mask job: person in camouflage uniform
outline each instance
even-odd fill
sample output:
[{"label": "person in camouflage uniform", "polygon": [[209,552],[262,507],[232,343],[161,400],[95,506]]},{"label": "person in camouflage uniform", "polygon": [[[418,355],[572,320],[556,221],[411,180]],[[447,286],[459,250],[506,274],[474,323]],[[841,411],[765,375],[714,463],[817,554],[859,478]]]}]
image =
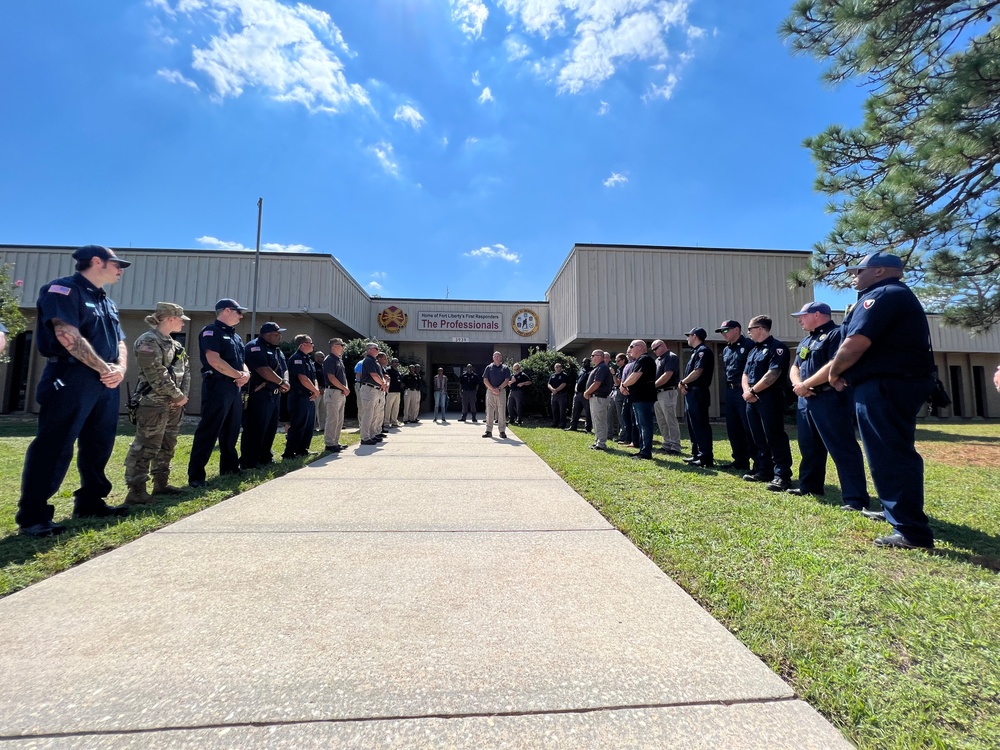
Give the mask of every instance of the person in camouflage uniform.
[{"label": "person in camouflage uniform", "polygon": [[[183,490],[169,484],[170,465],[175,449],[181,421],[188,398],[191,375],[187,354],[183,346],[169,335],[182,331],[185,322],[190,320],[178,304],[160,302],[153,314],[144,319],[153,329],[138,337],[133,348],[140,370],[138,391],[144,394],[137,409],[136,434],[125,460],[125,480],[129,489],[124,503],[131,505],[155,502],[153,495],[178,494]],[[150,473],[153,478],[152,496],[148,493],[146,488]]]}]

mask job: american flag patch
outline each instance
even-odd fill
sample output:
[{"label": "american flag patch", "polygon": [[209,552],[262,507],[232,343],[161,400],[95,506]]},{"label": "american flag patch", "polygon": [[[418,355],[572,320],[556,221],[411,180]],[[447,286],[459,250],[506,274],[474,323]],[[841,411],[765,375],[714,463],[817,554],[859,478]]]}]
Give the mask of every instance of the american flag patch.
[{"label": "american flag patch", "polygon": [[64,295],[69,295],[71,292],[71,288],[59,285],[51,285],[48,290],[51,293],[56,293]]},{"label": "american flag patch", "polygon": [[214,330],[209,329],[202,332],[202,336],[204,337],[209,336],[214,336]]},{"label": "american flag patch", "polygon": [[259,346],[252,346],[254,347],[250,347],[250,351],[253,352],[257,352],[261,351],[261,350]]}]

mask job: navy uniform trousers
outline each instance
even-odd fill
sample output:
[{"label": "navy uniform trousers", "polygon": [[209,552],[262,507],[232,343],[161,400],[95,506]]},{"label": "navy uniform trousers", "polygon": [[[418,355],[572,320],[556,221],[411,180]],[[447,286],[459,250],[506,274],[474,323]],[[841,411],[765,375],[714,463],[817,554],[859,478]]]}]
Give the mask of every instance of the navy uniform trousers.
[{"label": "navy uniform trousers", "polygon": [[823,494],[824,490],[828,454],[832,458],[838,474],[844,503],[859,509],[868,507],[870,499],[867,489],[862,453],[855,437],[853,417],[854,413],[853,392],[849,390],[840,392],[830,389],[808,398],[799,397],[797,413],[798,438],[801,454],[801,461],[799,469],[799,485],[801,489],[817,494]]},{"label": "navy uniform trousers", "polygon": [[742,469],[751,469],[751,459],[756,463],[757,451],[751,432],[747,412],[747,403],[743,398],[742,385],[739,383],[731,384],[726,383],[725,415],[727,434],[732,452],[732,460],[734,467]]},{"label": "navy uniform trousers", "polygon": [[273,460],[272,448],[279,420],[280,402],[280,394],[276,384],[266,383],[264,388],[250,394],[244,414],[240,454],[240,467],[246,469],[252,469],[259,465],[266,465]]},{"label": "navy uniform trousers", "polygon": [[202,403],[201,419],[195,433],[188,468],[188,480],[205,481],[205,467],[218,440],[220,455],[220,475],[238,473],[239,463],[236,447],[242,420],[243,405],[241,391],[230,378],[210,375],[204,378],[201,389]]},{"label": "navy uniform trousers", "polygon": [[792,462],[789,439],[784,427],[785,395],[781,386],[775,385],[758,394],[758,401],[753,403],[747,402],[748,419],[753,439],[758,449],[755,473],[766,479],[775,477],[791,480],[792,476],[791,468]]},{"label": "navy uniform trousers", "polygon": [[[288,394],[288,406],[290,417],[289,429],[286,435],[286,446],[282,457],[291,457],[307,454],[314,431],[313,427],[315,420],[315,402],[311,400],[308,391],[300,391],[293,388]],[[382,416],[377,419],[379,430],[382,423]]]},{"label": "navy uniform trousers", "polygon": [[16,520],[21,528],[52,521],[55,507],[46,503],[58,490],[67,473],[73,454],[74,443],[78,440],[77,461],[82,486],[74,492],[76,510],[86,511],[105,504],[103,500],[111,491],[112,485],[105,475],[105,468],[113,450],[120,405],[119,387],[108,388],[100,381],[98,372],[74,360],[48,363],[39,382],[36,398],[41,407],[38,420],[37,434],[27,450],[22,478],[22,489]]},{"label": "navy uniform trousers", "polygon": [[934,382],[929,378],[875,378],[854,386],[858,424],[873,480],[887,520],[896,530],[913,543],[926,544],[934,540],[924,511],[924,482],[923,461],[915,447],[916,417],[930,395]]},{"label": "navy uniform trousers", "polygon": [[707,462],[712,462],[714,458],[713,438],[709,415],[711,396],[709,389],[691,385],[685,395],[686,419],[689,434],[692,444],[692,457]]}]

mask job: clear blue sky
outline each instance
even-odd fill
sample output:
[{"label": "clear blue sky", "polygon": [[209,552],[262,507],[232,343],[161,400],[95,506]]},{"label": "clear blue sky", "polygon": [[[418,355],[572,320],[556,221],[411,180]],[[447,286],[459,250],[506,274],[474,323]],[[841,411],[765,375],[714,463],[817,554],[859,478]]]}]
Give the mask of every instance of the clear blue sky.
[{"label": "clear blue sky", "polygon": [[540,299],[574,242],[796,249],[809,249],[832,225],[821,196],[811,190],[816,171],[800,141],[834,122],[857,123],[863,92],[850,86],[834,90],[821,85],[817,61],[791,55],[775,32],[792,0],[345,0],[296,4],[277,0],[121,0],[3,2],[0,19],[0,243],[199,248],[254,247],[258,197],[264,197],[264,249],[331,252],[370,293],[384,296]]}]

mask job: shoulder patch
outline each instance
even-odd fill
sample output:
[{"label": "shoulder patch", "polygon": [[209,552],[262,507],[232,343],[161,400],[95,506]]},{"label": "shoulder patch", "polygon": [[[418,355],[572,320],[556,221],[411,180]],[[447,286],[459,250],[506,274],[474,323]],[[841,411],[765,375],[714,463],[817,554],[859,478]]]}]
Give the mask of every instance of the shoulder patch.
[{"label": "shoulder patch", "polygon": [[873,306],[875,302],[875,298],[870,298],[865,300],[862,304],[863,304],[864,309],[869,309]]},{"label": "shoulder patch", "polygon": [[145,341],[138,345],[137,350],[139,352],[148,353],[152,353],[156,352],[156,348],[151,342]]},{"label": "shoulder patch", "polygon": [[784,353],[784,349],[782,348],[777,348],[775,351],[776,354],[780,356],[781,355]]},{"label": "shoulder patch", "polygon": [[258,352],[262,349],[258,346],[252,346],[248,349],[252,352]]},{"label": "shoulder patch", "polygon": [[49,287],[48,292],[51,293],[56,293],[64,295],[69,295],[72,290],[68,287],[54,284]]},{"label": "shoulder patch", "polygon": [[214,330],[212,329],[207,329],[202,331],[202,337],[213,336],[214,336]]}]

